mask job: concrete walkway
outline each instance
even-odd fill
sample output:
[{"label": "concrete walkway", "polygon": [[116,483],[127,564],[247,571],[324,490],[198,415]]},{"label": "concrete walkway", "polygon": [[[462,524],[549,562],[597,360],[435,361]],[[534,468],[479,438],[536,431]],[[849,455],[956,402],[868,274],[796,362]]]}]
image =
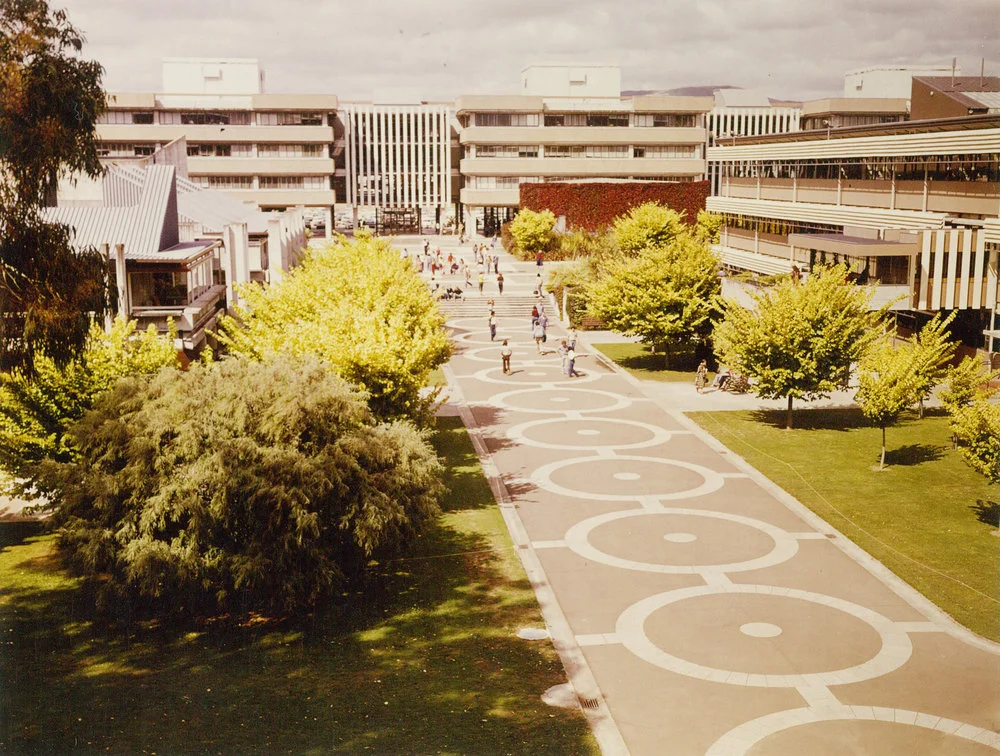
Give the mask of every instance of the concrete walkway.
[{"label": "concrete walkway", "polygon": [[[452,320],[456,352],[447,370],[454,408],[467,423],[577,695],[606,754],[982,754],[1000,751],[1000,647],[965,631],[834,530],[701,431],[678,411],[699,397],[690,385],[666,383],[660,394],[591,356],[577,360],[582,377],[570,378],[560,372],[557,326],[550,328],[549,351],[539,355],[530,339],[529,314],[500,319],[498,338],[511,338],[513,375],[501,374],[498,344],[491,344],[483,316]],[[502,254],[501,268],[511,294],[527,295],[537,270]]]}]

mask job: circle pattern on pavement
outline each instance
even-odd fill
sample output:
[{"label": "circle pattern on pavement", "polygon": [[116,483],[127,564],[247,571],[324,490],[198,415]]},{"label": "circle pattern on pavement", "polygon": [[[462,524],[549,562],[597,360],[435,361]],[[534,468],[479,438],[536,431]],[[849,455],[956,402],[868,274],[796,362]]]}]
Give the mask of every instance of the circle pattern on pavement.
[{"label": "circle pattern on pavement", "polygon": [[476,373],[474,378],[482,382],[504,385],[521,384],[532,386],[554,386],[562,384],[570,384],[577,385],[591,382],[601,377],[599,373],[591,372],[576,378],[571,378],[562,373],[559,364],[550,360],[546,362],[536,362],[525,367],[525,363],[519,368],[514,365],[512,374],[504,375],[500,366],[485,369]]},{"label": "circle pattern on pavement", "polygon": [[[551,389],[525,389],[506,392],[491,397],[490,402],[503,408],[510,410],[540,413],[557,413],[562,414],[567,411],[586,412],[611,411],[625,408],[632,404],[632,399],[612,392],[589,389],[564,388],[560,387]],[[561,405],[571,405],[565,408]]]},{"label": "circle pattern on pavement", "polygon": [[601,418],[558,418],[529,421],[510,428],[506,435],[513,441],[536,447],[555,449],[630,449],[657,446],[670,440],[672,434],[658,426],[636,421]]},{"label": "circle pattern on pavement", "polygon": [[[537,468],[531,478],[541,488],[566,496],[605,501],[633,501],[646,498],[665,500],[692,498],[713,492],[723,487],[724,479],[721,474],[695,464],[676,460],[628,455],[617,455],[611,458],[579,458],[554,462]],[[622,473],[631,473],[624,478],[619,477]]]},{"label": "circle pattern on pavement", "polygon": [[[701,586],[676,590],[648,597],[632,605],[618,617],[617,634],[622,643],[635,655],[653,665],[678,674],[709,681],[754,687],[774,688],[840,685],[864,681],[887,674],[905,664],[912,653],[912,645],[907,634],[885,617],[865,607],[832,597],[801,590],[760,585],[731,584],[722,586]],[[822,663],[807,652],[803,656],[804,664],[792,661],[793,666],[814,666],[812,671],[789,672],[778,670],[774,673],[751,671],[754,657],[750,654],[740,669],[722,668],[698,663],[663,649],[647,635],[647,626],[660,610],[685,601],[713,595],[737,596],[742,594],[770,596],[785,601],[797,601],[814,608],[825,607],[848,615],[861,623],[847,621],[856,633],[866,624],[877,638],[873,646],[866,637],[862,644],[878,648],[870,658],[836,669],[815,670],[815,665]],[[823,648],[834,658],[845,657],[835,645],[828,645]],[[812,627],[812,637],[827,637],[827,628]],[[759,644],[776,643],[772,640],[746,639]],[[780,641],[785,642],[790,635],[786,626]],[[705,643],[705,650],[720,650],[713,644]],[[843,641],[830,634],[831,644]],[[834,616],[827,611],[821,611],[824,619]],[[696,655],[697,649],[693,646],[686,651]],[[804,616],[808,617],[809,611],[803,607]],[[772,655],[772,659],[780,658],[780,653]]]},{"label": "circle pattern on pavement", "polygon": [[[582,557],[601,564],[635,571],[675,574],[695,574],[737,572],[760,569],[785,562],[798,552],[798,541],[788,533],[772,525],[739,515],[695,509],[669,508],[658,512],[645,509],[610,512],[579,522],[568,530],[564,538],[567,547]],[[621,528],[626,530],[629,540],[623,541]],[[733,562],[734,546],[739,560]],[[619,553],[623,548],[628,550],[627,556]],[[680,539],[667,536],[684,536]]]}]

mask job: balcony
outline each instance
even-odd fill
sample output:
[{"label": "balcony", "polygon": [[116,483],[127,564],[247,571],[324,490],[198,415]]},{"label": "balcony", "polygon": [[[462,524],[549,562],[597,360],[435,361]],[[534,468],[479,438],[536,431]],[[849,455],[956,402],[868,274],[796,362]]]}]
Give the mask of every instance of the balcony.
[{"label": "balcony", "polygon": [[681,176],[699,176],[705,173],[705,160],[686,158],[564,158],[550,157],[546,158],[464,158],[460,164],[461,174],[468,176],[553,176],[580,177]]}]

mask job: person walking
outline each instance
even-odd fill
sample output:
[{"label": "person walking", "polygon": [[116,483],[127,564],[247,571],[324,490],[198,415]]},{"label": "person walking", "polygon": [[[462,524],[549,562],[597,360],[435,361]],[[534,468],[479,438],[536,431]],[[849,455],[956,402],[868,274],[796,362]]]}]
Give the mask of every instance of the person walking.
[{"label": "person walking", "polygon": [[482,295],[485,281],[484,275],[480,272],[478,275],[478,287],[480,295]]},{"label": "person walking", "polygon": [[471,269],[468,265],[465,268],[465,285],[470,288],[472,287],[471,274]]},{"label": "person walking", "polygon": [[574,349],[568,349],[567,354],[567,375],[570,377],[580,377],[580,374],[575,371],[575,367],[576,353]]},{"label": "person walking", "polygon": [[508,340],[504,338],[501,349],[502,369],[504,374],[510,374],[511,371],[510,366],[510,362],[512,353],[512,349],[508,344]]},{"label": "person walking", "polygon": [[568,356],[569,348],[566,339],[562,339],[558,350],[561,358],[561,373],[564,375],[568,375]]},{"label": "person walking", "polygon": [[698,366],[696,371],[695,384],[697,393],[702,393],[707,383],[707,362],[703,359]]},{"label": "person walking", "polygon": [[543,266],[543,254],[540,250],[536,256],[536,264],[539,268]]},{"label": "person walking", "polygon": [[502,274],[498,273],[497,276],[497,283],[499,294],[502,296],[504,283],[504,279]]},{"label": "person walking", "polygon": [[497,329],[497,319],[493,310],[491,309],[488,322],[490,334],[491,342],[495,340]]},{"label": "person walking", "polygon": [[536,296],[541,297],[543,292],[543,280],[540,272],[539,274],[536,275],[534,291]]},{"label": "person walking", "polygon": [[536,320],[533,330],[533,335],[536,345],[536,349],[539,354],[542,354],[542,345],[545,339],[545,330],[540,321]]},{"label": "person walking", "polygon": [[539,316],[539,311],[537,306],[533,306],[531,313],[531,325],[532,331],[537,323]]},{"label": "person walking", "polygon": [[577,345],[578,335],[576,329],[571,329],[570,333],[567,340],[569,348],[575,350]]},{"label": "person walking", "polygon": [[493,261],[494,273],[499,276],[499,255],[494,253],[493,257]]}]

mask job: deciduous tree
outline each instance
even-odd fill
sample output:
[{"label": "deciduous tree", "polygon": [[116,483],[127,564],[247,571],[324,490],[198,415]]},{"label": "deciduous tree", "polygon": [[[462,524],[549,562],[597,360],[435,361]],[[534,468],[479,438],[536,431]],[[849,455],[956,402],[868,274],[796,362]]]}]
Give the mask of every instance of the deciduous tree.
[{"label": "deciduous tree", "polygon": [[943,319],[937,314],[913,337],[908,348],[913,351],[914,369],[918,382],[917,401],[919,405],[919,416],[923,417],[925,398],[929,397],[932,391],[948,374],[950,363],[955,354],[958,344],[949,338],[948,327],[957,314],[956,310]]},{"label": "deciduous tree", "polygon": [[879,470],[884,469],[886,450],[886,427],[895,423],[900,413],[915,403],[924,387],[924,379],[920,372],[922,355],[911,344],[896,348],[891,337],[886,337],[884,341],[872,346],[859,363],[859,389],[855,397],[865,416],[882,430],[882,444]]},{"label": "deciduous tree", "polygon": [[106,103],[101,84],[103,69],[98,63],[79,58],[84,37],[70,24],[64,11],[50,11],[46,0],[0,0],[0,369],[20,368],[32,371],[35,353],[42,351],[60,366],[81,352],[85,344],[92,315],[101,318],[110,306],[109,261],[96,250],[74,252],[68,228],[42,222],[39,210],[53,197],[59,177],[79,173],[96,176],[101,172],[95,140],[95,124]]},{"label": "deciduous tree", "polygon": [[529,253],[536,253],[547,249],[553,238],[553,231],[556,220],[555,215],[549,210],[538,212],[523,208],[509,224],[509,231],[517,247]]},{"label": "deciduous tree", "polygon": [[645,249],[665,246],[679,234],[685,232],[686,228],[681,215],[672,209],[654,202],[649,202],[632,208],[628,213],[615,219],[612,228],[612,235],[620,252],[629,256],[634,255]]},{"label": "deciduous tree", "polygon": [[846,383],[852,363],[857,362],[881,335],[885,309],[869,310],[872,290],[848,284],[846,266],[816,269],[802,285],[787,280],[764,292],[750,294],[755,307],[747,309],[734,302],[728,303],[724,317],[713,333],[715,349],[721,361],[753,379],[753,391],[763,398],[787,398],[786,427],[791,428],[793,399],[818,399]]}]

